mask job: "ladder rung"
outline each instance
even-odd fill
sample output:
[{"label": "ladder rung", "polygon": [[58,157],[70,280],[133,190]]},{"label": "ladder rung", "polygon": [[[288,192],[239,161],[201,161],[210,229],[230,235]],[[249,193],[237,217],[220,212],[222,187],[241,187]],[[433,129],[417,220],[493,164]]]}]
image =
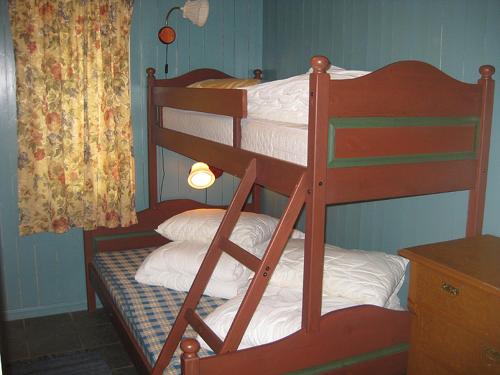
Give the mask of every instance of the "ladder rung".
[{"label": "ladder rung", "polygon": [[215,353],[219,353],[223,343],[220,339],[214,332],[200,317],[193,309],[187,309],[185,317],[189,324],[203,339]]},{"label": "ladder rung", "polygon": [[251,270],[256,272],[260,266],[261,260],[257,257],[247,251],[228,239],[222,237],[220,241],[220,246],[222,250]]}]

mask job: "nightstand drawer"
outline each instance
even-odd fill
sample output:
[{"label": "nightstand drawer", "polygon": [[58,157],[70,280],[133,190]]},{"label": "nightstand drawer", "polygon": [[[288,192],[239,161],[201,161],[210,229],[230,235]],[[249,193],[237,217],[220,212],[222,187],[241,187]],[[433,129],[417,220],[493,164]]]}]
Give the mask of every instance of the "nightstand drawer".
[{"label": "nightstand drawer", "polygon": [[417,318],[418,322],[418,337],[416,343],[418,350],[428,356],[433,360],[444,365],[451,370],[452,373],[468,375],[487,375],[500,374],[500,346],[483,337],[472,332],[464,329],[462,327],[439,316],[423,310]]},{"label": "nightstand drawer", "polygon": [[465,281],[415,262],[412,266],[412,280],[410,291],[411,306],[418,315],[421,310],[425,309],[444,316],[448,320],[452,320],[458,325],[479,333],[500,343],[500,299],[492,294],[471,285]]}]

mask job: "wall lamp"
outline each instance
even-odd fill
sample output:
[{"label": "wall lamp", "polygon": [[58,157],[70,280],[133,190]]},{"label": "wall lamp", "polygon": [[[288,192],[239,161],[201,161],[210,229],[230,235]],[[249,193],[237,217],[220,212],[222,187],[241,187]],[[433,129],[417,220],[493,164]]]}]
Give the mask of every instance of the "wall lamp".
[{"label": "wall lamp", "polygon": [[205,163],[201,162],[197,162],[192,165],[189,174],[188,179],[188,183],[192,188],[197,189],[204,189],[210,187],[214,183],[216,179],[222,175],[223,171],[215,167],[209,166]]},{"label": "wall lamp", "polygon": [[161,42],[168,45],[174,42],[176,38],[176,32],[172,27],[168,25],[169,18],[172,13],[177,10],[182,11],[183,18],[190,20],[194,24],[199,27],[203,27],[206,22],[208,18],[209,12],[209,4],[208,0],[187,0],[184,6],[180,7],[176,6],[171,8],[166,15],[165,24],[158,32],[158,37]]}]

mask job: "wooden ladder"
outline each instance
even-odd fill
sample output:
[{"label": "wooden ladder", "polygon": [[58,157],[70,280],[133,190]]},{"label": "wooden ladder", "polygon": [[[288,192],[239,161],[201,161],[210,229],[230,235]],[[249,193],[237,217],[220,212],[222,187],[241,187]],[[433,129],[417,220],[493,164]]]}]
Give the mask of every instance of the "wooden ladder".
[{"label": "wooden ladder", "polygon": [[[290,234],[304,204],[307,190],[305,173],[301,174],[293,191],[290,196],[288,203],[262,259],[260,259],[229,240],[230,236],[253,186],[257,177],[257,161],[253,158],[248,165],[236,192],[225,214],[183,304],[152,371],[152,375],[160,375],[168,365],[188,325],[194,329],[212,349],[215,353],[220,354],[237,350],[243,336],[260,301],[272,274],[281,256]],[[224,341],[220,339],[195,311],[201,297],[221,256],[223,251],[237,260],[255,273]]]}]

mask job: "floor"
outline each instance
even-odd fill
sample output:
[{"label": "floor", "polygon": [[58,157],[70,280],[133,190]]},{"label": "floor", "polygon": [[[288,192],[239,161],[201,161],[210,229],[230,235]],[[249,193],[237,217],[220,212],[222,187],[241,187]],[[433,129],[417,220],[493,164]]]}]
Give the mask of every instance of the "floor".
[{"label": "floor", "polygon": [[120,341],[114,328],[103,310],[98,310],[92,314],[85,311],[12,321],[2,323],[2,337],[3,345],[2,360],[3,364],[18,360],[31,359],[50,354],[58,354],[71,351],[86,350],[90,349],[99,351],[112,370],[112,375],[129,375],[137,373]]}]

